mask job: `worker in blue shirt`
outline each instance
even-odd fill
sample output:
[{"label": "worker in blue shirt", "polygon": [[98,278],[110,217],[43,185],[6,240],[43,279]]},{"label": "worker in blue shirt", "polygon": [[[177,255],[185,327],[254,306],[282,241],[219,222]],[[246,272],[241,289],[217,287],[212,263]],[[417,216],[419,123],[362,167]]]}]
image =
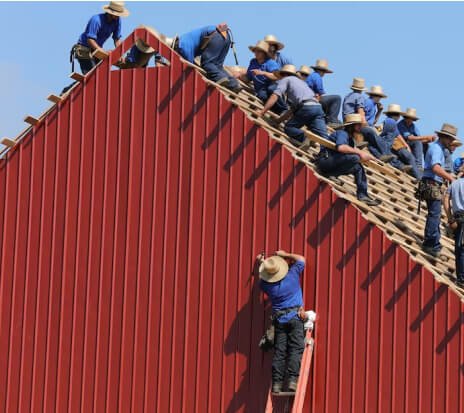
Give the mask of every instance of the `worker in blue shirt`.
[{"label": "worker in blue shirt", "polygon": [[366,121],[369,127],[373,127],[375,126],[383,110],[383,106],[380,101],[382,99],[387,97],[384,93],[382,88],[379,84],[371,87],[369,91],[366,92],[369,97],[365,99],[365,104],[364,108]]},{"label": "worker in blue shirt", "polygon": [[456,175],[457,174],[461,172],[464,172],[464,167],[463,169],[464,161],[464,152],[462,152],[460,156],[455,159],[453,163],[453,171]]},{"label": "worker in blue shirt", "polygon": [[411,149],[412,153],[414,156],[416,163],[416,165],[419,170],[423,170],[423,143],[427,143],[431,142],[435,139],[434,135],[421,135],[415,123],[418,119],[416,109],[412,108],[408,108],[403,115],[403,119],[398,123],[398,129],[400,133],[406,141]]},{"label": "worker in blue shirt", "polygon": [[257,113],[262,117],[266,112],[272,108],[278,100],[286,96],[290,109],[281,116],[276,122],[280,122],[289,119],[285,125],[284,130],[296,146],[301,146],[305,139],[304,133],[300,128],[304,125],[312,132],[323,138],[328,139],[327,128],[324,117],[324,113],[320,104],[315,97],[314,92],[309,88],[305,82],[298,77],[296,68],[292,65],[286,65],[274,73],[278,80],[277,85],[273,93],[266,102],[263,109]]},{"label": "worker in blue shirt", "polygon": [[420,179],[422,174],[416,165],[415,159],[408,145],[399,132],[397,123],[401,115],[404,115],[399,104],[390,104],[384,113],[387,117],[383,123],[383,128],[380,137],[383,141],[387,149],[397,157],[391,161],[392,166],[410,174],[417,179]]},{"label": "worker in blue shirt", "polygon": [[324,59],[318,59],[315,65],[311,66],[313,72],[307,76],[306,81],[308,85],[313,91],[321,104],[325,114],[328,125],[332,127],[338,127],[341,123],[338,118],[341,105],[341,97],[338,95],[330,95],[326,94],[323,84],[323,78],[326,74],[334,72],[328,67],[328,61]]},{"label": "worker in blue shirt", "polygon": [[[263,41],[259,41],[256,45],[248,47],[255,54],[255,58],[251,59],[246,74],[240,76],[243,81],[252,81],[256,95],[263,103],[267,101],[277,87],[276,82],[277,78],[274,72],[280,69],[275,61],[270,58],[269,45]],[[287,109],[287,106],[282,98],[278,98],[272,109],[273,112],[280,114]]]},{"label": "worker in blue shirt", "polygon": [[224,70],[224,62],[231,45],[231,36],[229,28],[226,23],[221,23],[216,26],[211,25],[200,28],[184,34],[174,40],[173,48],[185,59],[192,63],[196,57],[200,56],[200,65],[206,72],[208,78],[215,82],[228,88],[237,93],[242,89],[236,79]]},{"label": "worker in blue shirt", "polygon": [[450,124],[444,123],[440,131],[435,132],[439,139],[429,145],[424,161],[424,172],[419,189],[420,198],[425,200],[427,204],[427,215],[424,233],[424,238],[422,248],[426,253],[436,257],[439,255],[441,249],[440,238],[440,221],[443,192],[441,188],[444,181],[452,182],[455,180],[454,176],[446,172],[444,168],[445,161],[444,148],[449,148],[452,141],[457,139],[457,128]]},{"label": "worker in blue shirt", "polygon": [[449,146],[449,148],[445,148],[444,152],[445,156],[445,166],[444,168],[448,173],[453,174],[454,172],[454,163],[452,158],[455,151],[458,147],[462,146],[462,143],[458,140],[453,140]]},{"label": "worker in blue shirt", "polygon": [[444,209],[448,220],[448,227],[454,232],[455,250],[456,285],[464,289],[464,179],[462,173],[460,173],[457,180],[454,181],[448,188],[445,194],[443,202]]},{"label": "worker in blue shirt", "polygon": [[84,75],[90,71],[96,64],[97,60],[91,57],[91,53],[97,50],[105,51],[102,48],[107,39],[112,36],[116,48],[121,44],[121,21],[120,17],[125,17],[129,15],[129,11],[125,7],[123,1],[111,1],[108,5],[103,6],[104,13],[92,16],[84,31],[80,36],[77,44],[73,48],[75,55],[79,62],[81,70]]},{"label": "worker in blue shirt", "polygon": [[271,59],[275,60],[279,66],[279,69],[288,64],[294,64],[289,58],[285,56],[280,52],[285,46],[283,43],[278,40],[276,36],[271,34],[265,36],[264,40],[269,46],[269,52]]},{"label": "worker in blue shirt", "polygon": [[379,200],[371,198],[368,194],[368,187],[366,174],[361,162],[367,162],[376,159],[368,152],[356,148],[354,140],[354,134],[359,133],[362,127],[363,119],[359,113],[354,113],[346,116],[344,120],[343,129],[339,129],[328,138],[335,144],[335,149],[329,149],[322,146],[317,161],[318,168],[321,173],[328,176],[336,176],[352,174],[354,175],[357,191],[357,198],[361,201],[370,206],[375,206],[380,204]]},{"label": "worker in blue shirt", "polygon": [[137,38],[136,42],[127,53],[127,54],[120,59],[116,64],[118,66],[122,69],[135,68],[143,68],[147,67],[151,57],[154,57],[155,63],[156,66],[165,65],[169,65],[169,61],[163,57],[154,49],[142,40]]},{"label": "worker in blue shirt", "polygon": [[257,256],[256,262],[259,267],[260,288],[270,299],[272,306],[272,319],[275,330],[274,337],[274,352],[272,364],[272,393],[280,393],[284,387],[284,378],[287,379],[286,391],[296,392],[298,378],[300,373],[301,361],[304,350],[304,327],[305,315],[303,307],[303,297],[299,279],[305,267],[305,258],[301,255],[278,250],[273,257],[266,258],[261,254]]}]

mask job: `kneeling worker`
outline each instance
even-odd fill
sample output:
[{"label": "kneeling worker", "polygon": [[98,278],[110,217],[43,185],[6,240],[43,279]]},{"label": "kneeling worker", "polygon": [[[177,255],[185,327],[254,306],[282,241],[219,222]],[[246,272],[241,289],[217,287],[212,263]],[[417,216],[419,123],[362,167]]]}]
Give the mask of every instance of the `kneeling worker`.
[{"label": "kneeling worker", "polygon": [[338,130],[328,137],[336,146],[335,150],[329,149],[321,146],[318,161],[318,166],[321,172],[330,176],[338,176],[342,175],[353,174],[357,188],[357,198],[361,201],[370,206],[375,206],[380,204],[381,202],[368,196],[367,178],[361,162],[365,162],[376,159],[370,153],[361,150],[355,147],[354,134],[360,132],[363,122],[362,116],[358,113],[346,115],[344,120],[343,129]]},{"label": "kneeling worker", "polygon": [[325,115],[321,105],[317,100],[314,93],[303,80],[298,77],[296,67],[292,65],[286,65],[274,73],[278,80],[276,89],[266,102],[263,109],[257,113],[262,116],[275,105],[279,98],[287,97],[287,101],[291,109],[285,113],[278,119],[281,121],[291,117],[284,127],[285,131],[290,138],[294,140],[297,146],[304,142],[305,137],[304,133],[300,128],[305,125],[314,133],[328,140],[327,127],[325,121]]},{"label": "kneeling worker", "polygon": [[[301,255],[290,253],[280,250],[275,255],[265,259],[261,254],[257,257],[259,268],[260,288],[270,298],[272,305],[272,318],[275,329],[274,344],[274,353],[272,365],[272,393],[280,393],[283,388],[284,377],[287,377],[287,391],[296,391],[298,378],[300,373],[301,361],[304,350],[304,323],[305,315],[303,307],[303,298],[300,283],[300,276],[305,266],[305,258]],[[289,267],[287,260],[293,264]]]},{"label": "kneeling worker", "polygon": [[228,88],[236,92],[240,92],[241,88],[237,80],[225,71],[223,65],[228,52],[231,46],[231,38],[228,26],[225,22],[214,26],[206,26],[192,31],[175,38],[172,47],[185,59],[192,63],[197,56],[201,57],[200,65],[206,71],[207,75],[211,80]]}]

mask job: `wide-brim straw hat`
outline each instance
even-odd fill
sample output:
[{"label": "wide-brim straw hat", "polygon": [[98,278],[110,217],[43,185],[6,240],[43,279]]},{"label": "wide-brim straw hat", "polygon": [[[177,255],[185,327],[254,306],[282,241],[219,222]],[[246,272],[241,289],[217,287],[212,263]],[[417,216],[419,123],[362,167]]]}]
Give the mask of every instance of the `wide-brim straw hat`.
[{"label": "wide-brim straw hat", "polygon": [[317,70],[323,71],[327,73],[333,73],[333,72],[328,66],[328,61],[324,59],[318,59],[315,65],[311,66],[312,69]]},{"label": "wide-brim straw hat", "polygon": [[451,146],[455,148],[462,146],[462,142],[461,141],[456,139],[457,140],[453,140],[450,145]]},{"label": "wide-brim straw hat", "polygon": [[284,48],[286,46],[281,42],[279,41],[275,35],[269,34],[264,37],[264,40],[266,43],[275,45],[277,50],[280,50]]},{"label": "wide-brim straw hat", "polygon": [[449,138],[456,140],[458,140],[457,134],[458,128],[453,125],[445,123],[444,123],[440,131],[434,131],[437,135]]},{"label": "wide-brim straw hat", "polygon": [[290,64],[286,64],[288,65],[285,65],[280,69],[276,71],[272,72],[278,77],[281,77],[283,73],[284,74],[285,74],[297,76],[297,70],[295,66]]},{"label": "wide-brim straw hat", "polygon": [[259,275],[260,279],[270,283],[275,283],[283,279],[287,274],[289,269],[288,264],[282,257],[278,256],[271,256],[262,262],[259,268]]},{"label": "wide-brim straw hat", "polygon": [[136,46],[139,51],[143,53],[150,54],[155,52],[155,49],[150,46],[142,40],[141,39],[137,39],[135,43]]},{"label": "wide-brim straw hat", "polygon": [[361,115],[358,113],[355,113],[351,114],[347,114],[344,118],[343,126],[342,124],[341,127],[345,127],[354,124],[362,124],[363,122]]},{"label": "wide-brim straw hat", "polygon": [[264,52],[268,57],[270,56],[269,47],[268,43],[263,40],[259,41],[258,41],[256,45],[253,45],[249,46],[249,51],[250,49],[253,53],[254,52],[257,50]]},{"label": "wide-brim straw hat", "polygon": [[362,78],[354,78],[351,86],[349,87],[352,89],[358,91],[362,91],[366,90],[365,84],[365,80]]},{"label": "wide-brim straw hat", "polygon": [[110,1],[108,5],[103,6],[102,8],[106,13],[119,17],[126,17],[130,15],[129,11],[125,7],[124,1]]},{"label": "wide-brim straw hat", "polygon": [[385,95],[383,91],[382,86],[378,85],[374,85],[376,86],[371,86],[370,91],[369,89],[366,93],[369,95],[374,96],[378,96],[384,98],[388,97]]},{"label": "wide-brim straw hat", "polygon": [[400,105],[396,104],[390,104],[387,109],[388,110],[384,111],[384,114],[388,115],[390,114],[394,115],[398,114],[399,115],[404,116],[404,112],[402,112]]},{"label": "wide-brim straw hat", "polygon": [[303,65],[302,65],[298,71],[297,73],[309,76],[311,74],[311,70],[309,66]]},{"label": "wide-brim straw hat", "polygon": [[414,108],[407,108],[403,115],[403,117],[411,119],[415,121],[419,119],[419,118],[417,115],[416,109]]}]

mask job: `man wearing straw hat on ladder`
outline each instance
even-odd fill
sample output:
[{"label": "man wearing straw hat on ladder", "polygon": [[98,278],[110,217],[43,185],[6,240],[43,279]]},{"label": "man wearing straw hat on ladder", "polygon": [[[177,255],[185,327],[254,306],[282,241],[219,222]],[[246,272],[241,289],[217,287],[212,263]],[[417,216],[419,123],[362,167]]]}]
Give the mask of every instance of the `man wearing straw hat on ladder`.
[{"label": "man wearing straw hat on ladder", "polygon": [[[287,378],[287,390],[292,392],[296,391],[304,347],[304,324],[306,317],[303,307],[303,297],[300,282],[300,276],[305,266],[305,258],[300,255],[279,250],[272,256],[266,259],[263,254],[258,255],[257,260],[259,267],[260,288],[270,298],[272,305],[272,319],[275,330],[274,343],[274,353],[272,365],[272,393],[280,393],[284,385],[284,379]],[[290,269],[287,260],[292,263]]]}]

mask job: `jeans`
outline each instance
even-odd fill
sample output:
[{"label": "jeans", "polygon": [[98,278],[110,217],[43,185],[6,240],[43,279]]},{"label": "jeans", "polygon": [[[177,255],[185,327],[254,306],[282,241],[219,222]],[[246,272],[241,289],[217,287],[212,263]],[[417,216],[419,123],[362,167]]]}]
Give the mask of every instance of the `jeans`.
[{"label": "jeans", "polygon": [[408,141],[408,143],[411,149],[413,155],[415,159],[415,163],[418,170],[423,168],[423,143],[420,141]]},{"label": "jeans", "polygon": [[456,276],[459,281],[464,281],[464,247],[462,246],[464,235],[463,237],[464,227],[464,223],[459,223],[458,221],[458,226],[454,234],[455,246],[455,256]]},{"label": "jeans", "polygon": [[334,176],[353,174],[357,188],[357,194],[358,198],[367,196],[367,178],[363,167],[360,163],[360,157],[355,154],[345,154],[337,152],[335,153],[329,153],[326,157],[320,156],[318,160],[318,166],[321,171],[329,175]]},{"label": "jeans", "polygon": [[[271,83],[266,87],[264,87],[258,90],[255,90],[257,97],[264,103],[265,103],[275,90],[277,86],[275,83]],[[277,101],[271,109],[274,113],[279,114],[283,112],[288,109],[288,108],[284,100],[280,97],[279,97]]]},{"label": "jeans", "polygon": [[294,115],[286,124],[284,130],[288,136],[301,142],[303,142],[305,138],[304,133],[300,128],[304,125],[312,132],[326,139],[328,139],[327,127],[325,121],[324,113],[320,104],[316,104],[312,105],[304,105],[294,113]]},{"label": "jeans", "polygon": [[288,381],[297,381],[300,371],[302,357],[304,350],[304,340],[305,336],[304,329],[304,322],[300,319],[296,317],[287,322],[282,324],[277,321],[274,322],[275,329],[274,344],[274,353],[272,365],[272,379],[273,383],[282,383],[287,374]]},{"label": "jeans", "polygon": [[329,123],[338,123],[339,121],[338,116],[340,111],[341,103],[341,97],[337,95],[322,95],[319,101],[321,104],[324,112],[326,116],[326,121]]},{"label": "jeans", "polygon": [[371,153],[377,158],[379,158],[384,155],[389,154],[389,150],[385,141],[381,139],[374,128],[369,126],[366,126],[361,129],[361,132],[364,138],[368,143],[368,148]]},{"label": "jeans", "polygon": [[415,158],[413,154],[405,148],[401,148],[401,149],[395,151],[394,149],[392,152],[395,156],[396,155],[401,162],[406,165],[410,165],[412,168],[411,174],[417,179],[421,179],[422,175],[422,174],[417,167]]},{"label": "jeans", "polygon": [[231,40],[228,33],[225,39],[220,33],[216,31],[210,35],[210,39],[206,47],[201,54],[201,67],[206,71],[208,78],[215,82],[225,78],[229,80],[228,87],[233,89],[238,88],[239,84],[237,80],[225,71],[223,65],[231,44]]},{"label": "jeans", "polygon": [[423,246],[425,247],[429,247],[437,251],[441,250],[440,237],[440,224],[441,204],[442,206],[441,200],[426,200],[428,210],[425,227]]}]

